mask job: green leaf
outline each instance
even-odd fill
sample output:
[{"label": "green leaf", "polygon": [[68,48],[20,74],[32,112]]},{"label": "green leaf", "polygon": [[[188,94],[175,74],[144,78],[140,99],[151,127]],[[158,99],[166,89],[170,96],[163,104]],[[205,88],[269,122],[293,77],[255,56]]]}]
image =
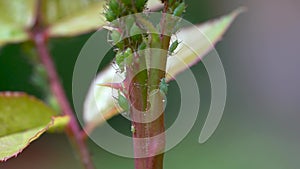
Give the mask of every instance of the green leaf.
[{"label": "green leaf", "polygon": [[[46,0],[43,6],[43,10],[46,22],[49,26],[49,32],[50,36],[73,36],[88,32],[94,30],[98,29],[105,24],[106,24],[106,20],[103,14],[104,12],[104,7],[107,1],[103,0],[62,0],[64,1],[58,0]],[[149,0],[148,7],[153,10],[159,8],[161,3],[159,0]]]},{"label": "green leaf", "polygon": [[[196,25],[197,29],[190,27],[182,29],[178,32],[177,37],[182,41],[186,42],[186,45],[178,44],[178,52],[174,56],[168,57],[167,64],[167,73],[168,71],[167,79],[171,79],[170,75],[175,76],[186,69],[186,65],[191,66],[199,62],[201,59],[203,57],[213,49],[214,45],[222,39],[222,37],[232,23],[239,14],[246,10],[244,8],[238,8],[229,14],[218,19],[206,22],[205,24]],[[195,51],[189,50],[194,49]],[[182,61],[181,63],[178,58]],[[201,33],[198,32],[203,32]]]},{"label": "green leaf", "polygon": [[1,13],[0,18],[0,46],[7,43],[12,43],[21,42],[26,40],[29,38],[27,33],[26,30],[31,27],[34,21],[35,1],[37,0],[26,0],[24,3],[24,0],[1,0],[0,3],[0,9]]},{"label": "green leaf", "polygon": [[112,92],[110,88],[106,87],[99,86],[99,84],[103,84],[107,82],[111,82],[113,79],[116,71],[112,67],[108,67],[108,68],[104,70],[97,76],[96,80],[92,83],[87,96],[85,100],[84,105],[83,117],[86,124],[85,131],[87,132],[91,132],[97,125],[103,123],[103,118],[98,118],[96,117],[101,117],[101,115],[105,118],[104,119],[108,119],[112,117],[117,114],[118,110],[115,106],[114,100],[112,96]]},{"label": "green leaf", "polygon": [[[49,37],[66,36],[74,36],[92,31],[98,29],[106,23],[103,13],[106,0],[42,0],[42,16],[44,24],[46,24],[48,31]],[[28,31],[34,23],[37,0],[0,0],[0,7],[1,14],[0,19],[0,46],[9,43],[23,42],[29,39]],[[154,10],[161,7],[161,2],[158,0],[150,0],[148,3],[148,8]]]},{"label": "green leaf", "polygon": [[46,24],[49,25],[49,36],[73,36],[84,33],[94,30],[99,29],[102,25],[106,23],[105,19],[102,14],[104,11],[104,6],[107,1],[101,0],[62,0],[64,1],[58,0],[45,0],[42,5],[42,9],[44,18],[43,19]]},{"label": "green leaf", "polygon": [[26,147],[33,141],[36,139],[50,127],[55,127],[54,124],[57,124],[58,117],[53,117],[57,114],[45,104],[37,99],[24,93],[16,92],[0,92],[0,125],[1,123],[0,132],[0,161],[5,161],[10,158],[17,155]]},{"label": "green leaf", "polygon": [[[197,29],[195,33],[195,29],[189,28],[184,28],[180,30],[177,36],[184,39],[188,44],[187,45],[195,50],[194,52],[190,51],[188,47],[180,45],[177,47],[181,49],[173,56],[168,57],[167,64],[167,71],[169,74],[166,78],[168,82],[172,79],[170,75],[174,76],[185,70],[187,68],[186,65],[191,66],[199,62],[201,58],[205,56],[208,52],[212,50],[214,46],[222,37],[231,24],[240,13],[245,10],[243,8],[239,8],[231,13],[218,19],[211,21],[205,23],[197,26],[198,30]],[[113,78],[115,74],[115,70],[110,66],[99,74],[91,85],[85,101],[84,106],[83,116],[85,123],[85,131],[90,132],[96,127],[103,122],[102,118],[96,118],[103,116],[106,120],[118,114],[118,110],[115,106],[114,101],[112,97],[112,93],[110,88],[96,85],[98,84],[113,83]],[[199,31],[205,35],[204,37],[201,33],[199,36]],[[183,62],[178,61],[182,60]],[[198,54],[197,56],[195,52]]]}]

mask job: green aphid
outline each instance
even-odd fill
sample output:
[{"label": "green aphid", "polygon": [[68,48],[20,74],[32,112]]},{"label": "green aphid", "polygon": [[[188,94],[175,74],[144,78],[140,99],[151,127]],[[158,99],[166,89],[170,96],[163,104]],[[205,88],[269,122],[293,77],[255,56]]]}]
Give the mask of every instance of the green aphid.
[{"label": "green aphid", "polygon": [[119,90],[118,92],[118,96],[117,100],[119,105],[123,110],[123,111],[127,112],[129,109],[129,105],[127,100],[126,97],[121,94]]},{"label": "green aphid", "polygon": [[118,65],[123,62],[125,58],[123,52],[119,51],[118,51],[115,57],[116,64]]},{"label": "green aphid", "polygon": [[120,41],[120,42],[115,45],[115,46],[121,50],[123,50],[125,46],[124,43],[124,41]]},{"label": "green aphid", "polygon": [[160,91],[164,93],[166,95],[168,91],[168,84],[166,83],[166,79],[164,78],[162,78],[159,85]]},{"label": "green aphid", "polygon": [[127,48],[124,53],[124,56],[126,64],[131,64],[133,59],[133,53],[131,49],[132,48]]},{"label": "green aphid", "polygon": [[115,57],[115,61],[118,66],[120,69],[121,73],[123,72],[126,65],[124,64],[129,64],[131,63],[133,58],[133,54],[131,48],[127,48],[124,52],[120,51],[118,51]]},{"label": "green aphid", "polygon": [[135,127],[133,126],[135,125],[131,125],[131,132],[134,134],[136,131]]},{"label": "green aphid", "polygon": [[126,58],[132,55],[132,51],[131,48],[127,48],[124,53],[124,58]]},{"label": "green aphid", "polygon": [[115,30],[113,30],[110,35],[111,37],[111,39],[115,45],[120,41],[121,37],[121,35],[119,31]]},{"label": "green aphid", "polygon": [[179,4],[175,9],[173,13],[173,16],[177,16],[180,17],[183,13],[184,12],[186,7],[184,2],[183,2]]},{"label": "green aphid", "polygon": [[118,51],[115,57],[115,61],[119,68],[121,72],[121,74],[124,70],[124,60],[125,58],[123,52],[119,51]]},{"label": "green aphid", "polygon": [[180,42],[177,40],[173,42],[169,48],[169,53],[172,54],[173,54],[173,53],[177,48]]},{"label": "green aphid", "polygon": [[138,50],[140,51],[144,50],[148,47],[147,46],[145,42],[143,42],[139,45]]}]

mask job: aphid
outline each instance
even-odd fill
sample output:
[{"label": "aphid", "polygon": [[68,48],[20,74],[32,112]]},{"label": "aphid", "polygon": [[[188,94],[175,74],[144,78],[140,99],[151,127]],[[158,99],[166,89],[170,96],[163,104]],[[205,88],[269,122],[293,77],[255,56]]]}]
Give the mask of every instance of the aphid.
[{"label": "aphid", "polygon": [[118,92],[118,96],[117,100],[119,105],[123,110],[123,111],[127,112],[129,109],[129,105],[127,100],[126,97],[121,94],[119,90]]},{"label": "aphid", "polygon": [[173,16],[178,16],[178,17],[182,15],[185,10],[186,7],[184,2],[183,2],[179,4],[175,9],[173,13]]},{"label": "aphid", "polygon": [[171,45],[169,49],[169,52],[172,56],[173,53],[177,48],[180,42],[177,40],[175,41],[171,44]]},{"label": "aphid", "polygon": [[162,78],[159,85],[160,91],[164,93],[165,94],[167,94],[168,90],[168,84],[166,83],[166,79],[164,78]]},{"label": "aphid", "polygon": [[124,70],[124,60],[125,58],[123,52],[119,51],[118,51],[115,57],[115,61],[119,68],[121,72],[121,74]]},{"label": "aphid", "polygon": [[115,45],[116,44],[120,41],[121,36],[120,32],[116,30],[112,30],[110,35],[111,37],[111,39]]},{"label": "aphid", "polygon": [[131,64],[133,59],[133,54],[131,48],[127,48],[124,53],[125,60],[127,65]]},{"label": "aphid", "polygon": [[140,51],[145,50],[147,46],[145,42],[143,42],[139,45],[138,50]]},{"label": "aphid", "polygon": [[131,48],[127,48],[124,52],[120,51],[118,51],[115,57],[115,61],[116,63],[119,67],[121,71],[121,73],[123,72],[126,65],[124,64],[130,64],[132,62],[133,56],[132,56],[133,54]]},{"label": "aphid", "polygon": [[132,51],[131,48],[127,48],[124,53],[124,58],[126,58],[132,55]]},{"label": "aphid", "polygon": [[136,130],[134,126],[135,125],[131,125],[131,132],[134,134]]}]

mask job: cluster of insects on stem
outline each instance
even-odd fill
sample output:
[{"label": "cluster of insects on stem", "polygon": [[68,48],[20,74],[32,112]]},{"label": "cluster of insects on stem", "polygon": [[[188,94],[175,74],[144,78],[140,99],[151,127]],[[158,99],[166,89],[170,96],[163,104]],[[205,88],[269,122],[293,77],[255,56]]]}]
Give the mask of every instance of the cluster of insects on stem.
[{"label": "cluster of insects on stem", "polygon": [[[161,32],[165,31],[172,32],[169,34],[173,34],[174,24],[171,26],[169,28],[165,22],[175,23],[179,21],[177,18],[181,17],[186,8],[185,2],[182,0],[162,0],[164,7],[162,12],[168,14],[169,20],[162,20],[160,24],[154,25],[149,20],[145,12],[147,0],[111,0],[107,2],[106,10],[104,14],[109,25],[105,27],[109,32],[108,35],[108,42],[110,42],[114,48],[115,56],[112,65],[116,72],[116,73],[125,75],[125,80],[121,83],[122,88],[117,89],[117,96],[114,97],[122,111],[128,112],[133,103],[129,99],[130,90],[128,86],[130,83],[125,81],[129,79],[128,76],[133,76],[140,67],[146,67],[145,59],[141,57],[145,55],[145,50],[152,48],[160,48],[163,42]],[[165,96],[166,96],[168,89],[168,85],[166,80],[163,76],[158,84],[148,83],[147,79],[143,83],[134,82],[133,85],[138,87],[155,88]],[[168,48],[162,50],[168,50],[167,55],[172,56],[175,52],[181,42],[176,38],[169,46]],[[132,126],[130,131],[135,132],[134,126]]]}]

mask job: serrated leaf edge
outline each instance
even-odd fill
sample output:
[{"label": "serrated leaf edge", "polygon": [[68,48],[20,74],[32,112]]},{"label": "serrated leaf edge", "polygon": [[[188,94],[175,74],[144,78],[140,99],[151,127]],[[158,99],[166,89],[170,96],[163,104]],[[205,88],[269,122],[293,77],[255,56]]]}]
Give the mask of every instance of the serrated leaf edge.
[{"label": "serrated leaf edge", "polygon": [[[61,116],[53,116],[48,124],[40,130],[33,136],[29,138],[26,142],[25,146],[13,154],[4,158],[0,159],[0,162],[4,162],[11,158],[16,157],[21,153],[22,153],[24,149],[28,147],[30,144],[31,143],[37,139],[51,127],[53,126],[56,119],[57,118],[63,117]],[[18,134],[16,133],[11,134],[3,137],[7,137],[14,134]],[[43,127],[41,126],[39,127],[35,127],[38,128]]]}]

